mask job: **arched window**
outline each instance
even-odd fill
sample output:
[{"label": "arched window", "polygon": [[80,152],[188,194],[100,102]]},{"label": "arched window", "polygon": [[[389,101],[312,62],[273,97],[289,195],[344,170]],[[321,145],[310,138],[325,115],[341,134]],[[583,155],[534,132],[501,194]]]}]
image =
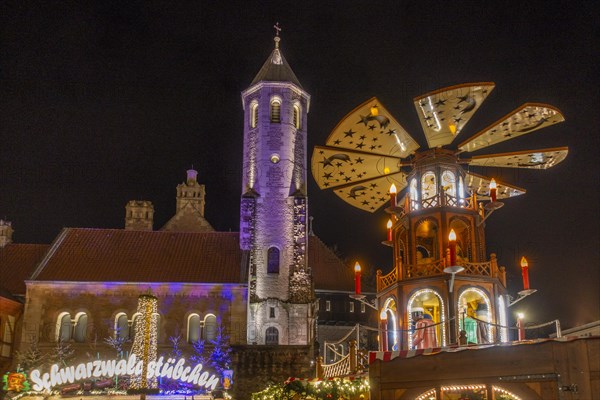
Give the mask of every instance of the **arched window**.
[{"label": "arched window", "polygon": [[396,300],[392,297],[386,298],[386,300],[380,314],[385,316],[387,321],[386,329],[387,331],[386,340],[382,344],[382,350],[385,351],[395,350],[399,350],[398,330],[397,311]]},{"label": "arched window", "polygon": [[445,315],[444,303],[440,295],[436,290],[426,288],[416,291],[410,298],[407,304],[407,310],[408,324],[410,328],[409,333],[409,343],[410,349],[423,349],[446,346]]},{"label": "arched window", "polygon": [[156,322],[156,339],[157,343],[160,343],[161,337],[161,315],[157,313],[155,314]]},{"label": "arched window", "polygon": [[[459,177],[458,190],[458,195],[460,199],[464,199],[465,197],[464,184],[463,177],[461,176]],[[463,202],[464,201],[461,201],[461,205]]]},{"label": "arched window", "polygon": [[[437,187],[436,176],[432,171],[428,171],[422,175],[421,184],[421,191],[423,200],[436,196],[437,192]],[[430,206],[434,206],[433,202]]]},{"label": "arched window", "polygon": [[450,220],[450,229],[454,230],[457,237],[456,242],[456,251],[457,261],[472,262],[472,253],[471,230],[468,221],[463,219],[459,217],[455,217]]},{"label": "arched window", "polygon": [[431,219],[423,219],[417,223],[416,233],[416,252],[415,256],[417,264],[426,264],[431,263],[440,258],[438,238],[438,227],[435,221]]},{"label": "arched window", "polygon": [[493,326],[485,322],[492,322],[491,313],[491,303],[488,296],[482,289],[471,287],[462,291],[458,299],[458,307],[460,315],[459,324],[461,330],[465,330],[468,343],[483,344],[493,342],[494,333]]},{"label": "arched window", "polygon": [[87,327],[88,317],[86,313],[81,312],[76,315],[75,322],[73,337],[76,342],[81,343],[85,342],[87,331]]},{"label": "arched window", "polygon": [[279,344],[279,333],[277,328],[273,327],[269,327],[266,331],[265,340],[265,344],[268,345],[275,345]]},{"label": "arched window", "polygon": [[200,339],[200,318],[198,314],[192,314],[188,316],[187,339],[187,343],[194,343]]},{"label": "arched window", "polygon": [[56,334],[56,342],[62,342],[68,341],[71,339],[72,327],[71,317],[68,312],[64,312],[59,315],[57,319]]},{"label": "arched window", "polygon": [[115,337],[125,340],[129,338],[129,323],[127,315],[125,313],[121,313],[116,316],[115,321]]},{"label": "arched window", "polygon": [[280,252],[278,248],[274,247],[270,247],[268,250],[267,255],[267,272],[270,273],[279,273],[280,261]]},{"label": "arched window", "polygon": [[217,325],[216,316],[212,314],[207,314],[204,320],[203,339],[207,341],[210,341],[215,339],[216,338],[217,330]]},{"label": "arched window", "polygon": [[417,180],[413,178],[410,183],[410,199],[412,204],[412,208],[418,210],[419,208],[419,195],[417,185]]},{"label": "arched window", "polygon": [[300,129],[301,127],[301,121],[300,110],[300,106],[296,104],[293,108],[293,124],[296,129]]},{"label": "arched window", "polygon": [[280,115],[281,107],[281,101],[278,99],[274,99],[271,101],[270,108],[270,119],[271,123],[280,123],[281,121]]},{"label": "arched window", "polygon": [[257,102],[253,102],[250,107],[250,127],[252,128],[256,128],[258,124],[258,104]]},{"label": "arched window", "polygon": [[452,171],[446,170],[442,172],[441,180],[442,188],[445,193],[453,197],[456,197],[456,182],[455,175]]}]

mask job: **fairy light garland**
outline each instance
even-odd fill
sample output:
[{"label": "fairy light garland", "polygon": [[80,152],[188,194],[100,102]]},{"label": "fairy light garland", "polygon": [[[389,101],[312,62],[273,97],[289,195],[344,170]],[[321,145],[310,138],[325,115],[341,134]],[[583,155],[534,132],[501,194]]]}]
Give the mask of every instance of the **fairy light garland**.
[{"label": "fairy light garland", "polygon": [[[442,343],[442,347],[445,347],[447,343],[446,330],[445,324],[446,320],[445,317],[446,313],[444,303],[440,295],[435,290],[431,289],[422,289],[415,292],[410,298],[408,302],[408,325],[409,327],[413,326],[412,311],[413,304],[416,298],[423,294],[431,293],[437,297],[440,308],[440,315],[441,323]],[[413,333],[410,329],[408,332],[408,342],[412,348],[413,338]]]},{"label": "fairy light garland", "polygon": [[137,311],[140,315],[136,321],[136,329],[134,341],[132,348],[132,353],[142,360],[142,374],[131,378],[130,389],[140,389],[157,388],[157,381],[155,377],[150,380],[147,379],[147,369],[149,361],[156,361],[157,357],[157,305],[158,301],[156,297],[148,294],[138,296],[138,302]]}]

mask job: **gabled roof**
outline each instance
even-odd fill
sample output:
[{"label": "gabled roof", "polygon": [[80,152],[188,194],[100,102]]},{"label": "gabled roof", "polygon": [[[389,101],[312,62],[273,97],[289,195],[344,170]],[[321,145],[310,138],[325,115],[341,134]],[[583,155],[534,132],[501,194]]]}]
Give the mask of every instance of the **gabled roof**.
[{"label": "gabled roof", "polygon": [[0,277],[1,285],[9,292],[13,295],[24,295],[26,290],[24,280],[28,278],[34,270],[37,265],[43,258],[50,246],[45,244],[22,244],[10,243],[0,249]]},{"label": "gabled roof", "polygon": [[317,236],[309,236],[308,247],[308,265],[312,270],[314,286],[316,290],[333,291],[342,291],[351,292],[354,288],[354,271],[343,263],[335,254],[332,250],[327,247]]},{"label": "gabled roof", "polygon": [[239,248],[239,234],[227,232],[178,232],[156,231],[132,231],[107,229],[65,228],[54,242],[46,257],[30,279],[39,281],[126,282],[239,283],[245,281],[241,268],[241,252]]},{"label": "gabled roof", "polygon": [[[242,264],[242,252],[239,247],[239,232],[192,232],[136,231],[109,229],[65,228],[55,240],[47,254],[34,272],[35,262],[31,262],[20,276],[21,287],[23,279],[42,281],[112,282],[169,282],[246,284],[246,266]],[[352,269],[347,267],[318,237],[308,236],[308,264],[312,271],[316,290],[352,291],[354,275]],[[36,260],[40,261],[48,246],[41,246],[43,251]]]},{"label": "gabled roof", "polygon": [[188,202],[187,204],[177,211],[175,215],[163,226],[162,231],[193,232],[211,232],[215,230],[206,219],[205,219],[200,210],[196,209],[192,203]]},{"label": "gabled roof", "polygon": [[275,37],[276,46],[255,77],[251,84],[251,86],[259,82],[264,81],[289,82],[293,83],[302,89],[302,86],[281,52],[279,48],[279,37]]}]

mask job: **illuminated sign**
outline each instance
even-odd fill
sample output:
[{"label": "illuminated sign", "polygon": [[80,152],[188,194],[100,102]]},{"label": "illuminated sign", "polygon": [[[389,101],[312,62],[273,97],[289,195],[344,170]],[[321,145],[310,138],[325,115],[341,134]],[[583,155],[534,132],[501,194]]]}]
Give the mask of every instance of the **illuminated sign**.
[{"label": "illuminated sign", "polygon": [[22,391],[29,391],[30,389],[26,374],[22,372],[7,372],[3,377],[4,384],[3,389],[5,391],[13,391],[18,393]]},{"label": "illuminated sign", "polygon": [[[42,373],[39,369],[31,370],[30,377],[35,391],[50,391],[53,387],[88,379],[104,377],[123,376],[141,376],[143,369],[143,361],[138,359],[133,353],[127,360],[97,360],[72,366],[66,366],[60,369],[58,364],[53,364],[50,368],[50,372]],[[211,390],[215,389],[220,380],[217,376],[206,371],[202,371],[202,364],[198,364],[192,367],[186,364],[186,360],[182,358],[176,361],[172,357],[165,360],[162,356],[156,361],[150,361],[147,365],[147,379],[158,378],[168,378],[195,385]]]}]

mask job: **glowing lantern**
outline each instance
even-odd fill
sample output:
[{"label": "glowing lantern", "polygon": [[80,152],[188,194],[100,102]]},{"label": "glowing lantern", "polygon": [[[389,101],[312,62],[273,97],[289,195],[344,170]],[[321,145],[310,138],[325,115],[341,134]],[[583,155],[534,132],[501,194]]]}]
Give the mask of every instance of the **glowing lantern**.
[{"label": "glowing lantern", "polygon": [[492,179],[489,186],[490,188],[490,194],[491,200],[492,202],[496,202],[497,194],[497,185],[495,179],[492,178]]}]

